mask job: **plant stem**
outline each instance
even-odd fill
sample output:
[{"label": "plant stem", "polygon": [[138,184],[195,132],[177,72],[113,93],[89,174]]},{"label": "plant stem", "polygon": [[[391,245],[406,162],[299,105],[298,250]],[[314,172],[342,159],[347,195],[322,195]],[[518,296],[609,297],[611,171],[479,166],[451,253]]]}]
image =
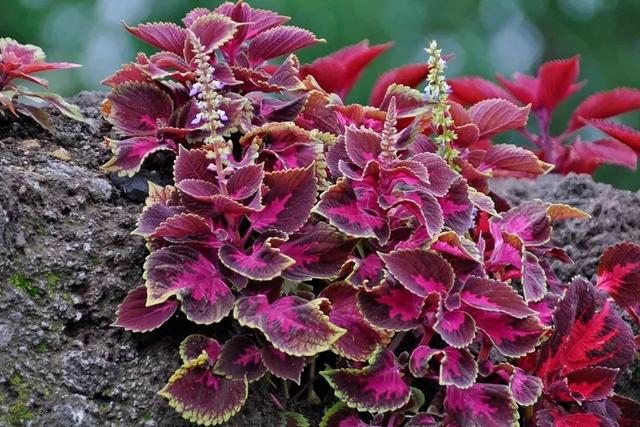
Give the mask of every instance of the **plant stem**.
[{"label": "plant stem", "polygon": [[389,344],[388,349],[392,351],[392,352],[396,352],[395,351],[405,337],[407,332],[406,331],[402,331],[395,335],[391,343]]}]

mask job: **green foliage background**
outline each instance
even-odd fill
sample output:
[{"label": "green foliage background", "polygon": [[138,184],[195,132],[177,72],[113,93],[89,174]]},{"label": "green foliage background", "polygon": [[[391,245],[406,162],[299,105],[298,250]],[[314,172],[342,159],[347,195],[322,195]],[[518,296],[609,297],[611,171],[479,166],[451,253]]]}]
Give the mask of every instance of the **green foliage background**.
[{"label": "green foliage background", "polygon": [[[367,102],[369,89],[377,76],[386,70],[407,63],[425,61],[424,47],[428,41],[435,38],[447,53],[456,54],[450,65],[449,75],[475,74],[492,79],[495,71],[508,75],[515,71],[534,72],[541,61],[580,54],[582,59],[581,78],[587,80],[586,88],[571,99],[557,114],[556,128],[566,122],[569,112],[587,93],[622,86],[640,87],[640,0],[630,0],[254,0],[248,2],[256,7],[272,9],[292,17],[291,24],[310,29],[328,43],[301,52],[299,56],[303,62],[366,38],[375,44],[395,40],[394,48],[382,56],[369,68],[351,95],[351,101]],[[122,30],[121,19],[133,24],[149,21],[177,21],[191,8],[197,6],[213,7],[220,2],[189,0],[5,0],[0,15],[0,35],[41,46],[52,61],[70,61],[84,64],[82,69],[50,75],[51,88],[65,95],[70,95],[84,89],[99,89],[99,82],[122,63],[131,60],[136,52],[149,50]],[[623,188],[640,189],[640,173],[614,167],[603,167],[595,177]],[[640,115],[632,114],[622,119],[628,124],[640,129]]]}]

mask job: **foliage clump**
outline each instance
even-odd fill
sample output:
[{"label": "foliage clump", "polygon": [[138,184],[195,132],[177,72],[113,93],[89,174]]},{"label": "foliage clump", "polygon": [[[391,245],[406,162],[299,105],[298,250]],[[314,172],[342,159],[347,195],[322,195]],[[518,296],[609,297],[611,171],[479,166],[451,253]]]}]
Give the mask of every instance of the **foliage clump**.
[{"label": "foliage clump", "polygon": [[[603,254],[595,284],[579,277],[566,284],[553,273],[552,262],[572,262],[564,250],[551,244],[552,223],[589,216],[570,206],[533,200],[513,208],[488,188],[491,177],[535,178],[550,171],[557,157],[491,141],[508,130],[524,131],[531,110],[539,117],[575,88],[571,86],[539,102],[518,106],[511,95],[483,81],[477,84],[493,95],[462,98],[460,85],[444,79],[445,59],[435,44],[429,47],[430,61],[390,71],[373,87],[370,107],[342,102],[363,68],[389,46],[360,43],[303,66],[292,52],[320,41],[308,31],[285,24],[288,18],[238,2],[188,12],[181,27],[167,22],[126,27],[133,35],[162,50],[151,56],[140,54],[104,82],[112,88],[102,110],[124,139],[107,140],[115,155],[104,168],[124,174],[135,174],[149,155],[161,150],[173,153],[173,184],[162,187],[153,184],[134,233],[146,239],[150,253],[145,264],[144,285],[131,291],[120,307],[115,325],[140,333],[158,328],[179,311],[194,324],[209,325],[206,333],[188,336],[179,347],[182,364],[160,392],[183,417],[197,424],[213,425],[225,422],[242,408],[252,383],[266,376],[280,378],[301,392],[319,390],[315,369],[317,357],[329,366],[318,373],[335,393],[336,401],[326,412],[320,425],[378,426],[479,425],[486,426],[537,425],[631,425],[638,403],[613,393],[618,373],[632,363],[636,350],[633,333],[620,310],[637,319],[640,290],[640,246],[624,242]],[[301,415],[282,411],[286,425],[306,425]],[[427,79],[425,92],[413,88]],[[565,68],[554,66],[554,79]]]}]

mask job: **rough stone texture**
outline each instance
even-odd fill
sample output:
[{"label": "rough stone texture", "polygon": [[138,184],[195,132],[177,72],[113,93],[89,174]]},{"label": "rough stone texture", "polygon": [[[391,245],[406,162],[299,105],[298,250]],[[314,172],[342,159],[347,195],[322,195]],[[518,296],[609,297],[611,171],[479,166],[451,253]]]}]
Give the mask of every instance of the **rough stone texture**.
[{"label": "rough stone texture", "polygon": [[[198,328],[179,318],[173,319],[159,331],[147,334],[132,334],[110,326],[117,306],[129,290],[140,284],[146,250],[141,239],[130,235],[141,207],[142,191],[146,178],[162,183],[166,178],[153,173],[144,173],[134,180],[111,179],[98,169],[110,156],[101,139],[111,131],[98,113],[101,94],[83,93],[73,100],[83,107],[88,123],[80,124],[54,116],[57,132],[52,136],[25,119],[0,121],[0,314],[0,425],[66,426],[186,426],[156,393],[179,365],[178,343],[192,331],[210,332],[211,328]],[[549,177],[535,183],[510,181],[496,182],[495,189],[517,203],[518,199],[535,197],[572,204],[594,215],[590,222],[570,222],[556,227],[555,239],[566,248],[577,263],[561,271],[565,278],[576,273],[592,277],[598,257],[605,247],[622,239],[640,242],[640,196],[592,182],[589,177],[572,176],[564,178]],[[291,410],[300,410],[316,421],[319,413],[283,400],[273,383],[253,385],[245,409],[229,423],[236,426],[274,426],[278,411],[268,394],[273,394]],[[631,373],[627,373],[626,389],[633,387]]]}]

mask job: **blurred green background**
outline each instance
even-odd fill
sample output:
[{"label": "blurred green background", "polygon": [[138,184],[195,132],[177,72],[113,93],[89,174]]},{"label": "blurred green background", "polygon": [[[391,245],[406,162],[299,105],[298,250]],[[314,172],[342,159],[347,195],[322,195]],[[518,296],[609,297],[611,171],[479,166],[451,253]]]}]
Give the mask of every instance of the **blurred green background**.
[{"label": "blurred green background", "polygon": [[[510,75],[513,71],[534,72],[541,61],[581,54],[582,62],[581,78],[588,81],[587,86],[559,110],[554,125],[558,128],[565,124],[570,111],[587,93],[622,86],[640,86],[640,0],[298,0],[249,0],[252,6],[271,9],[292,17],[291,24],[310,29],[328,43],[302,51],[299,56],[303,62],[366,38],[374,44],[394,40],[395,47],[383,55],[370,67],[351,95],[351,101],[367,102],[369,90],[377,75],[400,64],[425,61],[424,47],[429,40],[436,39],[446,52],[456,54],[447,71],[450,76],[474,74],[492,79],[495,72]],[[194,6],[214,7],[221,2],[185,0],[4,0],[0,17],[0,35],[41,46],[51,61],[69,61],[84,64],[82,69],[49,74],[52,89],[67,96],[84,89],[98,89],[100,80],[112,73],[120,64],[132,60],[137,51],[150,51],[122,29],[121,20],[133,24],[149,21],[177,21]],[[628,189],[640,189],[640,173],[614,167],[604,167],[595,174],[597,179]],[[640,115],[632,114],[622,118],[628,124],[640,129]]]}]

